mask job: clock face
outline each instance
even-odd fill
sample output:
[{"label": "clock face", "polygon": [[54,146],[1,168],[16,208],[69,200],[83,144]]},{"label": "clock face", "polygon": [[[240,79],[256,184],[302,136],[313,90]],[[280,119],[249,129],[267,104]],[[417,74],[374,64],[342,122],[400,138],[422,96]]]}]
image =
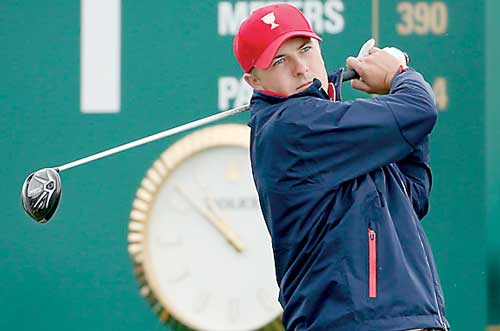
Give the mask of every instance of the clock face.
[{"label": "clock face", "polygon": [[[194,136],[188,136],[172,147],[173,153],[165,152],[159,161],[163,163],[163,176],[157,176],[157,183],[143,184],[142,189],[152,194],[149,204],[135,212],[148,216],[140,223],[142,231],[132,233],[141,238],[140,242],[131,240],[131,245],[140,245],[140,258],[147,284],[165,311],[183,324],[195,330],[241,331],[258,329],[275,321],[281,315],[281,308],[277,300],[278,296],[270,238],[261,214],[250,166],[248,147],[248,128],[241,125],[221,125],[201,130]],[[230,138],[237,133],[238,138]],[[182,156],[174,156],[180,151]],[[178,162],[171,163],[176,157]]]}]

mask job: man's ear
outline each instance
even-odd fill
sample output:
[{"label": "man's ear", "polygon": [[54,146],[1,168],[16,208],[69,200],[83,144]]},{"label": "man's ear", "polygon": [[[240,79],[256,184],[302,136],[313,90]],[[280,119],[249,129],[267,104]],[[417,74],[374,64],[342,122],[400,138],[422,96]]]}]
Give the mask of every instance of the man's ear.
[{"label": "man's ear", "polygon": [[263,88],[261,84],[260,79],[253,73],[245,73],[244,76],[245,81],[254,89],[257,90],[262,90]]}]

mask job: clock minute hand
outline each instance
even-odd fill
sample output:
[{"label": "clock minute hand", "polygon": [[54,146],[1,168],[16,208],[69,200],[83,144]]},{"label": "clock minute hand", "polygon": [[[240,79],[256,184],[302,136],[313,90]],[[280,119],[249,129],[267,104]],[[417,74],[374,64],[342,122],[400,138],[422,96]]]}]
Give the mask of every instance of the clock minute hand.
[{"label": "clock minute hand", "polygon": [[204,208],[200,205],[178,186],[176,186],[175,189],[195,210],[209,221],[239,253],[243,252],[244,248],[239,237],[226,223],[220,216],[211,211],[206,208]]}]

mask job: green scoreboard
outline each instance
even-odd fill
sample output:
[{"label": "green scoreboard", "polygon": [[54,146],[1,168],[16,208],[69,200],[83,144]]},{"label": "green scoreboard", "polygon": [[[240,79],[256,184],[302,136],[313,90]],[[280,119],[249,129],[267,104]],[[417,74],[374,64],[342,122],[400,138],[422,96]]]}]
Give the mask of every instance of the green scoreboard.
[{"label": "green scoreboard", "polygon": [[[0,235],[0,329],[5,330],[162,330],[176,327],[161,322],[141,295],[127,248],[128,223],[134,197],[146,172],[165,149],[181,137],[172,137],[62,173],[63,195],[59,209],[49,224],[37,225],[21,209],[20,192],[22,182],[30,172],[45,167],[55,166],[248,102],[251,93],[232,54],[232,41],[239,24],[252,10],[269,2],[261,1],[159,1],[80,0],[16,1],[6,0],[0,3],[0,140],[2,228]],[[500,32],[495,13],[500,12],[498,1],[303,0],[289,1],[304,11],[314,28],[323,38],[322,47],[329,72],[345,65],[346,56],[355,55],[366,40],[373,37],[379,46],[394,46],[406,51],[411,57],[411,66],[422,73],[433,87],[440,114],[437,126],[432,135],[432,165],[434,178],[430,212],[423,222],[431,242],[439,270],[447,304],[447,316],[455,331],[484,330],[490,325],[500,325],[500,240],[492,233],[499,233],[500,193],[496,185],[500,180],[498,149],[500,118],[496,112],[498,108],[495,60],[499,55],[496,33]],[[345,84],[343,90],[344,99],[367,97]],[[249,114],[241,114],[223,121],[246,124]]]}]

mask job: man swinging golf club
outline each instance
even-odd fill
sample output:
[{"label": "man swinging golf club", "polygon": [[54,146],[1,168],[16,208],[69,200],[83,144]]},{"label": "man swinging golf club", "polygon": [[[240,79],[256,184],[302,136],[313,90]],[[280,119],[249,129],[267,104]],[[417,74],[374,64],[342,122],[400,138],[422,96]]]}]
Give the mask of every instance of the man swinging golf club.
[{"label": "man swinging golf club", "polygon": [[234,40],[234,54],[244,72],[245,80],[255,89],[251,101],[251,162],[261,207],[273,244],[277,281],[280,288],[279,300],[284,309],[283,322],[287,331],[366,331],[445,330],[449,328],[444,311],[444,300],[436,267],[428,241],[420,222],[427,213],[431,181],[429,161],[429,136],[436,122],[437,114],[432,90],[419,73],[408,67],[403,59],[385,50],[372,48],[365,57],[347,59],[347,65],[361,76],[351,82],[354,88],[381,96],[342,102],[340,88],[343,70],[327,75],[319,44],[321,40],[298,9],[288,4],[274,4],[257,9],[242,23]]}]

